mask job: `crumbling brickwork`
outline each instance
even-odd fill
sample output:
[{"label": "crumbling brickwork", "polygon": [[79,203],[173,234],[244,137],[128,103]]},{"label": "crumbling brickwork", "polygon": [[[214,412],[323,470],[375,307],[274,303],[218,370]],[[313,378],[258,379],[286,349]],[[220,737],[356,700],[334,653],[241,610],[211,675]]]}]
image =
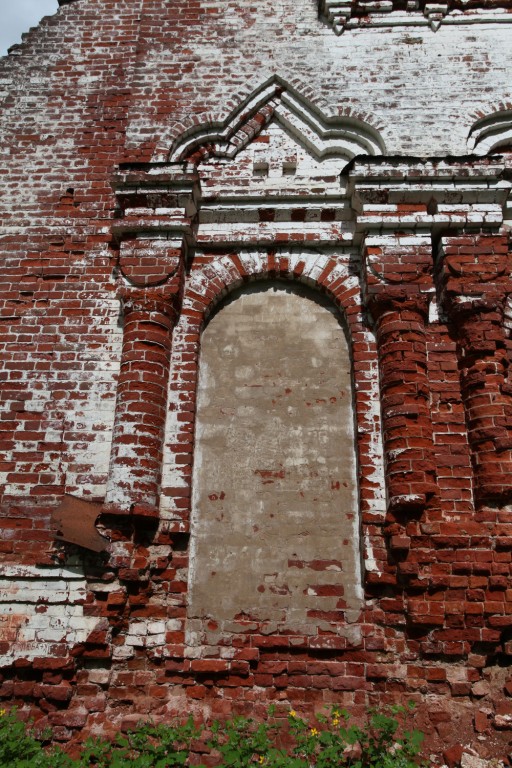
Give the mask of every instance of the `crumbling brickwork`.
[{"label": "crumbling brickwork", "polygon": [[[358,715],[369,705],[412,700],[433,754],[458,744],[470,746],[481,761],[508,755],[512,731],[512,458],[510,178],[512,137],[511,2],[439,3],[211,0],[61,0],[59,13],[46,19],[0,62],[2,296],[0,305],[1,449],[0,697],[53,728],[57,740],[130,725],[145,715],[165,719],[188,709],[205,718],[240,711],[263,715],[269,703],[304,711],[339,702]],[[252,563],[251,577],[243,578],[244,556]]]}]

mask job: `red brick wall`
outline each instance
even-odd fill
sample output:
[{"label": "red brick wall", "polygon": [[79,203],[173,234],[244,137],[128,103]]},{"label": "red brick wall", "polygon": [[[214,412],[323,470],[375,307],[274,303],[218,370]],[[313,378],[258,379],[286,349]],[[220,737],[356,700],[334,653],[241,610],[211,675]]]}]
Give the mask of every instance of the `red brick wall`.
[{"label": "red brick wall", "polygon": [[[473,745],[482,759],[505,756],[512,726],[508,667],[512,652],[511,531],[512,409],[509,377],[511,264],[508,230],[509,159],[481,156],[508,141],[512,98],[507,70],[508,2],[486,13],[475,5],[470,18],[449,8],[439,27],[422,10],[412,17],[370,15],[365,26],[356,8],[341,37],[321,18],[315,1],[168,4],[158,0],[74,0],[48,19],[0,63],[2,165],[2,291],[0,308],[1,450],[0,696],[55,728],[56,737],[65,741],[81,732],[130,724],[141,716],[167,717],[190,707],[207,717],[236,710],[262,714],[270,701],[308,711],[336,701],[360,714],[367,705],[414,700],[432,751],[458,743]],[[234,290],[254,281],[278,280],[299,282],[322,294],[347,325],[352,365],[364,606],[351,631],[334,615],[326,631],[264,634],[258,626],[213,646],[187,642],[187,595],[196,395],[202,331],[214,309]]]}]

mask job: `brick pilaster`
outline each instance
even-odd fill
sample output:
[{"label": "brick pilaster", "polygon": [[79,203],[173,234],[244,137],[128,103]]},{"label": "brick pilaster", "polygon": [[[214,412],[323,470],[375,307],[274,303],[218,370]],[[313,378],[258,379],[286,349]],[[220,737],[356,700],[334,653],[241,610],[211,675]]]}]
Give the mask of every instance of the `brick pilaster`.
[{"label": "brick pilaster", "polygon": [[110,513],[158,514],[162,458],[166,413],[172,333],[177,316],[177,293],[169,289],[159,290],[122,289],[120,296],[123,308],[124,323],[122,357],[119,378],[109,477],[105,510]]},{"label": "brick pilaster", "polygon": [[196,174],[183,174],[181,167],[169,165],[150,177],[138,167],[118,174],[114,180],[120,216],[112,229],[119,248],[117,271],[120,298],[124,320],[122,355],[118,386],[109,475],[103,513],[158,518],[173,329],[179,315],[184,281],[184,267],[193,232],[200,192]]},{"label": "brick pilaster", "polygon": [[505,238],[500,236],[465,235],[443,238],[440,248],[440,271],[444,303],[457,338],[461,385],[473,465],[475,499],[478,504],[493,502],[508,503],[512,498],[512,404],[507,346],[507,334],[504,325],[505,302],[512,289],[511,273],[512,261]]},{"label": "brick pilaster", "polygon": [[388,501],[388,508],[394,512],[407,511],[422,506],[436,493],[436,483],[427,363],[427,354],[425,324],[428,318],[428,293],[431,287],[431,247],[429,238],[420,236],[400,237],[389,236],[367,238],[364,247],[364,268],[367,305],[374,319],[378,346],[385,461]]},{"label": "brick pilaster", "polygon": [[[356,219],[356,237],[363,239],[363,278],[366,283],[366,300],[375,320],[378,339],[383,403],[383,426],[389,503],[400,507],[400,483],[411,502],[421,504],[434,490],[432,431],[428,399],[425,344],[426,294],[433,290],[433,265],[431,239],[462,227],[495,232],[501,227],[509,186],[503,183],[504,165],[499,157],[476,158],[468,165],[467,159],[425,160],[406,158],[400,161],[378,158],[352,161],[348,186]],[[445,304],[455,307],[451,298],[459,295],[489,297],[488,281],[479,262],[468,260],[463,291],[455,262],[453,275],[448,260],[441,259],[447,270],[445,275],[446,291]],[[409,373],[403,359],[412,360],[413,369]],[[403,462],[402,475],[394,469],[399,466],[399,456]],[[398,369],[405,370],[402,384]],[[391,383],[395,375],[397,379],[396,387]],[[474,455],[475,466],[481,461]],[[499,281],[505,279],[506,267]],[[465,395],[466,408],[470,404]],[[423,426],[416,435],[420,422]],[[418,438],[427,442],[418,444]],[[399,413],[402,421],[395,420]],[[404,431],[400,437],[400,425]]]}]

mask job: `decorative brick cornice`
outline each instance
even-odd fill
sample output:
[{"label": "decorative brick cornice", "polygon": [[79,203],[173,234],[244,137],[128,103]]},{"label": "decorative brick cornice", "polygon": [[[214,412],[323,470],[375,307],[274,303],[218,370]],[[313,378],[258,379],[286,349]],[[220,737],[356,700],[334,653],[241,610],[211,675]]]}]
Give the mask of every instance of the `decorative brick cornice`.
[{"label": "decorative brick cornice", "polygon": [[454,24],[479,22],[512,23],[512,5],[509,0],[470,0],[466,2],[459,0],[441,0],[441,2],[429,2],[421,0],[319,0],[319,16],[329,24],[337,35],[342,34],[344,30],[360,26],[428,26],[435,32],[442,23]]},{"label": "decorative brick cornice", "polygon": [[[153,165],[121,179],[118,197],[123,214],[114,227],[115,237],[128,239],[133,231],[163,231],[168,239],[183,231],[188,244],[194,225],[187,208],[183,206],[182,188],[186,202],[192,179],[204,180],[200,222],[197,232],[197,245],[225,242],[231,245],[248,242],[266,246],[291,242],[301,247],[310,242],[333,245],[352,240],[352,217],[344,186],[338,183],[339,174],[350,158],[385,153],[385,146],[377,128],[361,116],[348,115],[328,116],[293,86],[276,76],[264,82],[245,98],[221,124],[210,121],[186,129],[170,143],[162,141],[153,157]],[[301,172],[296,175],[297,163],[291,162],[292,172],[267,176],[272,160],[272,138],[283,133],[296,144]],[[156,179],[164,191],[171,182],[178,192],[177,201],[158,203],[172,209],[167,217],[160,218],[152,199],[137,201],[145,186],[153,187]],[[190,202],[198,206],[199,194],[192,191]],[[131,201],[144,208],[145,222]],[[212,177],[219,184],[212,187]],[[260,151],[267,146],[267,155]],[[326,171],[319,171],[323,163]],[[303,154],[308,156],[303,164]]]},{"label": "decorative brick cornice", "polygon": [[136,166],[119,172],[112,179],[118,205],[116,218],[112,228],[113,237],[119,241],[141,233],[150,236],[190,240],[200,200],[200,186],[196,172],[184,173],[181,164]]},{"label": "decorative brick cornice", "polygon": [[510,189],[510,182],[505,179],[505,166],[500,156],[483,158],[473,156],[446,160],[434,158],[424,159],[410,157],[356,159],[345,169],[348,176],[348,190],[357,219],[356,233],[363,236],[367,233],[403,230],[413,232],[428,232],[435,235],[450,230],[475,230],[488,229],[496,231],[503,224],[503,211]]}]

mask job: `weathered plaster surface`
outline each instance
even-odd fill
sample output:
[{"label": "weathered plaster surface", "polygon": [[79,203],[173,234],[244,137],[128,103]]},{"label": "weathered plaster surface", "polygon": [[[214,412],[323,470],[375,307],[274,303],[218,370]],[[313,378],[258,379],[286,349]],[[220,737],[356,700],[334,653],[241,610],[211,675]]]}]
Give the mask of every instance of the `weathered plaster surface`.
[{"label": "weathered plaster surface", "polygon": [[203,333],[199,379],[192,531],[192,565],[190,579],[189,630],[211,646],[219,635],[242,633],[263,623],[266,632],[285,631],[307,635],[338,626],[338,632],[357,619],[361,605],[360,560],[350,358],[345,333],[336,316],[311,296],[300,296],[278,283],[240,294],[217,312]]}]

